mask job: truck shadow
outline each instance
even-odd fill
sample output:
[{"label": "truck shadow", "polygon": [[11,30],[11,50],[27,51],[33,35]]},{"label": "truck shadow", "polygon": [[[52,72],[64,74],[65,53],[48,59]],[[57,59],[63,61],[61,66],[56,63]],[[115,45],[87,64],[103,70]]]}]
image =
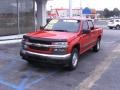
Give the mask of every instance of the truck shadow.
[{"label": "truck shadow", "polygon": [[[27,63],[27,66],[34,68],[46,70],[55,70],[64,71],[62,72],[67,71],[71,71],[63,67],[65,66],[61,64],[59,64],[45,63],[33,62],[31,63]],[[86,59],[86,58],[91,57],[89,56],[96,53],[92,52],[92,50],[90,50],[84,53],[85,54],[80,55],[79,59],[79,63]]]}]

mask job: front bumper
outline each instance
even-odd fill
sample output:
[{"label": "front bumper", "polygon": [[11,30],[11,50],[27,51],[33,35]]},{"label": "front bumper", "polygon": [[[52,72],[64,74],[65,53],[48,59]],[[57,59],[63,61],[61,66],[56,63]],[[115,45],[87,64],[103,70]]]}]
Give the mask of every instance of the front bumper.
[{"label": "front bumper", "polygon": [[59,55],[57,55],[45,54],[33,52],[25,50],[21,50],[20,53],[20,55],[24,58],[22,59],[29,60],[33,60],[41,62],[47,62],[58,63],[62,63],[60,64],[64,63],[63,64],[68,62],[70,58],[71,54]]}]

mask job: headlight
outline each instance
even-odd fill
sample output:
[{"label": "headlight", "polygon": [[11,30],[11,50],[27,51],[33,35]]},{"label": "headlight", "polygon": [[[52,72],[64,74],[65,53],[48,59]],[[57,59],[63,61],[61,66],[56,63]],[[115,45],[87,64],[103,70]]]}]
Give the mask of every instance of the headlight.
[{"label": "headlight", "polygon": [[22,41],[25,42],[23,41],[28,41],[28,36],[24,35]]},{"label": "headlight", "polygon": [[25,41],[27,39],[23,38],[22,41]]},{"label": "headlight", "polygon": [[23,49],[27,49],[29,47],[27,45],[23,45]]},{"label": "headlight", "polygon": [[67,45],[67,42],[54,42],[51,44],[56,45]]},{"label": "headlight", "polygon": [[22,41],[28,41],[28,39],[27,38],[23,38]]},{"label": "headlight", "polygon": [[23,37],[22,42],[22,44],[25,44],[25,42],[28,42],[28,38]]},{"label": "headlight", "polygon": [[68,43],[66,42],[53,42],[52,45],[54,45],[53,54],[58,54],[62,55],[67,53],[67,51]]},{"label": "headlight", "polygon": [[22,45],[23,49],[27,49],[28,47],[26,44],[26,42],[29,40],[27,38],[23,37],[22,41]]},{"label": "headlight", "polygon": [[55,48],[67,48],[68,44],[67,42],[54,42],[51,44],[55,46]]}]

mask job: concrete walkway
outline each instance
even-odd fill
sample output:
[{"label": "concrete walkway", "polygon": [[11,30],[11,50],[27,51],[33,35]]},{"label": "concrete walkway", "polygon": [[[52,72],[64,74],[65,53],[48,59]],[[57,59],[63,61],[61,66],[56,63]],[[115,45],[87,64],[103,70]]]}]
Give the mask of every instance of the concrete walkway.
[{"label": "concrete walkway", "polygon": [[17,35],[5,36],[1,36],[0,39],[0,44],[4,44],[17,43],[21,42],[21,41],[23,37],[23,35],[26,35],[24,34],[19,34],[21,35]]}]

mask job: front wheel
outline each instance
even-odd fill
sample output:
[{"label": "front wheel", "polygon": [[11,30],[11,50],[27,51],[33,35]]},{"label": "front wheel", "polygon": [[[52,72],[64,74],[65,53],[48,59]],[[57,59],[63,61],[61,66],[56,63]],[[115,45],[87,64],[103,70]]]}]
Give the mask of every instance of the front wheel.
[{"label": "front wheel", "polygon": [[70,60],[68,65],[68,69],[71,70],[77,69],[76,68],[78,64],[79,57],[79,53],[77,49],[75,49],[77,48],[73,49]]},{"label": "front wheel", "polygon": [[109,27],[109,29],[113,29],[113,27]]},{"label": "front wheel", "polygon": [[96,44],[93,48],[94,53],[95,52],[98,52],[100,49],[100,40],[98,39]]},{"label": "front wheel", "polygon": [[116,28],[118,31],[120,29],[120,25],[117,25]]}]

